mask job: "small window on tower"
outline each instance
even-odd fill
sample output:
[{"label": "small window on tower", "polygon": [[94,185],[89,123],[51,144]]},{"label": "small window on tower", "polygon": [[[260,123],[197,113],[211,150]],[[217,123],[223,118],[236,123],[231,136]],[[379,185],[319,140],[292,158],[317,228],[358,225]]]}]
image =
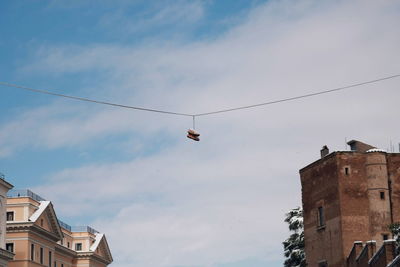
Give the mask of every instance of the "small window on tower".
[{"label": "small window on tower", "polygon": [[389,239],[389,235],[387,234],[382,234],[383,240],[388,240]]},{"label": "small window on tower", "polygon": [[384,200],[385,198],[385,192],[381,191],[380,194],[380,199]]},{"label": "small window on tower", "polygon": [[319,207],[318,210],[318,227],[321,227],[325,225],[324,211],[323,207]]},{"label": "small window on tower", "polygon": [[328,267],[328,264],[326,260],[325,260],[323,261],[322,261],[318,263],[318,267]]},{"label": "small window on tower", "polygon": [[349,168],[347,167],[345,167],[344,171],[345,169],[345,175],[349,175]]}]

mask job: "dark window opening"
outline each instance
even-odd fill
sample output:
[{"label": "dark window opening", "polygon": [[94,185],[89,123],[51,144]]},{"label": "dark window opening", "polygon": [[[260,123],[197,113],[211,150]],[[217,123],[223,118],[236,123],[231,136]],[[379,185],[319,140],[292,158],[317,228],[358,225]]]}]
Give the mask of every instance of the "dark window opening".
[{"label": "dark window opening", "polygon": [[320,227],[325,225],[324,211],[323,207],[319,207],[318,210],[318,226]]},{"label": "dark window opening", "polygon": [[12,243],[6,243],[6,250],[13,253],[14,251],[14,244]]},{"label": "dark window opening", "polygon": [[34,244],[31,244],[31,260],[34,261],[34,258],[35,248]]},{"label": "dark window opening", "polygon": [[319,262],[318,265],[318,267],[328,267],[328,265],[327,261],[322,261],[324,262]]},{"label": "dark window opening", "polygon": [[67,242],[67,247],[70,248],[70,242]]},{"label": "dark window opening", "polygon": [[384,234],[382,235],[383,239],[384,240],[388,240],[389,239],[389,235],[388,234]]},{"label": "dark window opening", "polygon": [[43,227],[44,222],[42,218],[40,222],[41,227]]},{"label": "dark window opening", "polygon": [[53,252],[49,251],[49,265],[47,266],[52,267],[52,253]]},{"label": "dark window opening", "polygon": [[43,264],[43,249],[41,246],[40,251],[40,263]]},{"label": "dark window opening", "polygon": [[349,168],[347,167],[345,167],[345,175],[349,175]]},{"label": "dark window opening", "polygon": [[14,213],[12,210],[11,212],[7,212],[6,215],[7,221],[14,221]]},{"label": "dark window opening", "polygon": [[385,198],[385,192],[380,192],[380,199],[384,200]]},{"label": "dark window opening", "polygon": [[76,243],[75,246],[75,250],[77,251],[81,251],[82,249],[82,243]]}]

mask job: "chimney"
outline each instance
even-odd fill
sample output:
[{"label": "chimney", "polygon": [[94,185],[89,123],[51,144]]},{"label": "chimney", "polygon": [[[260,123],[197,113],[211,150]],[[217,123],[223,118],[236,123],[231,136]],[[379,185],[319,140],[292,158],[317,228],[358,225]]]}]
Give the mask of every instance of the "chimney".
[{"label": "chimney", "polygon": [[371,149],[377,148],[367,144],[356,140],[352,140],[347,143],[350,147],[351,152],[352,151],[359,152],[365,152]]},{"label": "chimney", "polygon": [[320,151],[321,157],[322,158],[328,155],[329,153],[329,149],[325,144]]}]

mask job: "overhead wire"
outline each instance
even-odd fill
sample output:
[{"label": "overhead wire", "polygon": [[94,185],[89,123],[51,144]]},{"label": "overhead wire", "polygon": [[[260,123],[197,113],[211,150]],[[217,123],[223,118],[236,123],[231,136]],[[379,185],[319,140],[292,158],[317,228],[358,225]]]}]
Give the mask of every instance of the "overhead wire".
[{"label": "overhead wire", "polygon": [[248,109],[269,105],[301,99],[315,96],[325,94],[331,93],[365,85],[379,82],[400,77],[400,74],[397,74],[376,79],[335,88],[301,95],[297,96],[280,99],[266,102],[243,106],[229,108],[212,111],[208,112],[200,113],[184,113],[165,110],[134,106],[127,105],[104,101],[88,98],[56,93],[52,91],[40,89],[36,89],[24,86],[3,82],[0,81],[0,85],[21,89],[33,92],[38,93],[61,97],[67,98],[75,100],[89,102],[93,103],[106,105],[123,108],[145,111],[150,112],[160,113],[170,115],[192,117],[193,119],[193,127],[195,127],[195,117],[205,116],[217,114],[230,112],[239,110]]},{"label": "overhead wire", "polygon": [[52,92],[47,90],[37,89],[32,88],[4,82],[0,82],[0,85],[17,88],[34,92],[44,94],[72,99],[76,100],[89,102],[99,104],[107,105],[111,106],[138,110],[152,112],[167,114],[171,115],[184,116],[188,116],[192,117],[194,115],[190,114],[182,113],[170,111],[161,110],[142,107],[119,104],[110,102],[91,99],[87,98],[68,95]]},{"label": "overhead wire", "polygon": [[202,116],[212,115],[215,114],[235,111],[240,110],[253,108],[261,106],[269,105],[279,103],[291,101],[310,97],[339,91],[351,88],[357,87],[368,84],[375,83],[385,80],[387,80],[395,78],[400,77],[400,74],[396,74],[398,75],[394,75],[377,79],[345,86],[327,90],[315,92],[307,94],[276,100],[255,104],[245,106],[229,108],[225,109],[208,112],[195,114],[193,115],[197,117]]}]

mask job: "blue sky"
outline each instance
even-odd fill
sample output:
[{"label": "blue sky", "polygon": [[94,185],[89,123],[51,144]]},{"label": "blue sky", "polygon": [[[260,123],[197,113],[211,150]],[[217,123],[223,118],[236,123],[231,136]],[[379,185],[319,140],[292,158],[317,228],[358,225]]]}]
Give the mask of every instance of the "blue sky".
[{"label": "blue sky", "polygon": [[[149,3],[145,1],[72,1],[68,3],[53,3],[49,1],[23,1],[2,3],[0,35],[7,37],[0,41],[2,63],[0,67],[0,71],[5,80],[28,85],[33,83],[40,88],[51,88],[72,94],[82,93],[82,88],[95,86],[104,80],[102,71],[94,69],[87,69],[82,72],[54,73],[24,71],[25,66],[42,55],[37,55],[37,50],[41,50],[43,46],[55,46],[59,45],[78,46],[97,44],[116,44],[129,47],[142,46],[148,42],[152,43],[159,42],[165,43],[174,42],[185,43],[208,39],[213,39],[244,19],[250,10],[264,1],[210,1],[198,2],[156,1]],[[25,177],[34,172],[39,179],[47,173],[61,169],[66,166],[79,166],[90,162],[119,161],[132,158],[132,153],[109,153],[88,143],[90,152],[84,157],[76,158],[76,150],[64,149],[60,151],[24,148],[24,153],[15,154],[13,158],[6,158],[7,174],[14,177]],[[35,95],[25,92],[3,88],[8,91],[3,94],[1,103],[4,111],[0,119],[4,123],[10,121],[17,114],[30,108],[44,105],[55,100],[47,96]],[[141,151],[145,155],[167,145],[161,140]],[[123,141],[127,137],[120,134],[115,136],[105,136],[102,144]],[[189,12],[180,14],[181,18],[174,16],[181,3]],[[21,184],[14,182],[17,186],[26,186],[27,180],[21,179]],[[25,162],[23,170],[19,167],[20,162]],[[130,30],[137,23],[142,26]],[[113,144],[105,150],[114,150]],[[184,23],[187,19],[192,23]],[[89,92],[95,96],[95,92]],[[34,183],[28,185],[33,187]]]},{"label": "blue sky", "polygon": [[[397,144],[400,127],[395,123],[399,100],[398,81],[394,79],[344,92],[256,109],[198,118],[197,127],[201,134],[201,141],[196,143],[186,138],[185,132],[191,125],[191,118],[126,110],[35,94],[13,88],[0,87],[0,170],[16,188],[29,188],[53,202],[59,217],[70,224],[89,224],[107,235],[115,261],[111,266],[186,266],[239,267],[282,266],[282,242],[288,235],[283,219],[285,211],[302,204],[298,170],[318,158],[319,150],[325,144],[333,150],[345,150],[345,139],[358,139],[385,149],[392,143]],[[130,105],[192,113],[251,104],[323,90],[400,73],[398,46],[400,39],[400,5],[395,1],[239,1],[97,1],[8,1],[0,4],[0,81]]]}]

